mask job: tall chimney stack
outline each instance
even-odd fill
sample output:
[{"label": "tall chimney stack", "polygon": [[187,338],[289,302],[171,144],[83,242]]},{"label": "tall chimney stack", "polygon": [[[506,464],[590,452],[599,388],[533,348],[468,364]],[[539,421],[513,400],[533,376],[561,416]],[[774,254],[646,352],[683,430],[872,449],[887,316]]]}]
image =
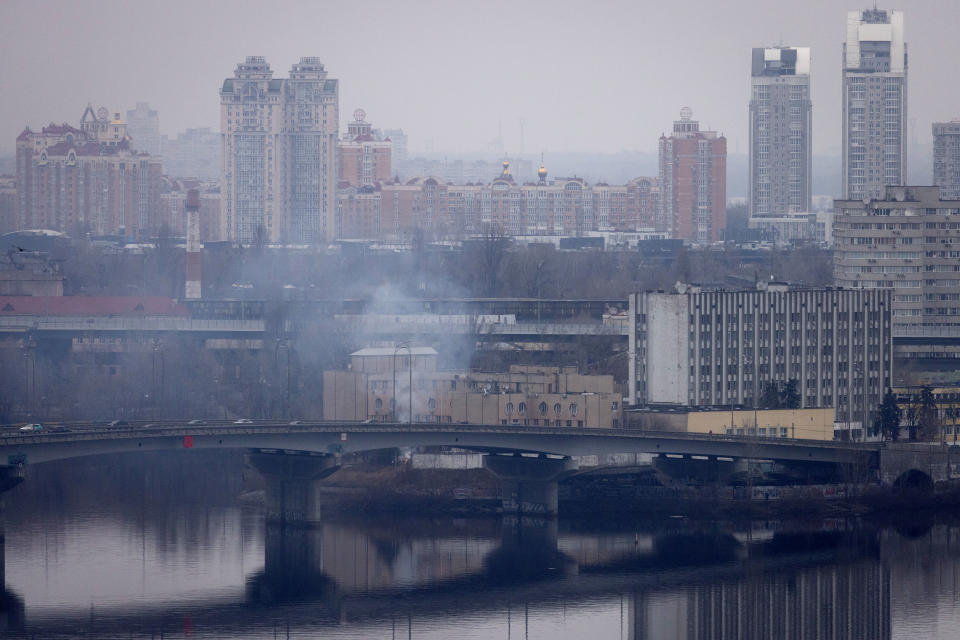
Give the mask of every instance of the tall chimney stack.
[{"label": "tall chimney stack", "polygon": [[185,294],[187,299],[198,299],[202,298],[201,283],[201,251],[199,218],[200,214],[200,195],[198,189],[188,189],[186,197],[185,207],[186,221],[186,283]]}]

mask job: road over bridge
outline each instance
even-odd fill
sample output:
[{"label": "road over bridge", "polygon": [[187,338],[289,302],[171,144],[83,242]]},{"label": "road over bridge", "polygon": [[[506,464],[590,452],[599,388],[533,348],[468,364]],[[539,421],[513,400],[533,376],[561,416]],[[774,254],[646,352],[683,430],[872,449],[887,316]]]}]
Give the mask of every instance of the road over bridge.
[{"label": "road over bridge", "polygon": [[571,456],[625,453],[644,453],[712,459],[765,459],[788,462],[810,462],[849,465],[861,470],[878,468],[880,443],[865,444],[786,439],[766,439],[672,433],[655,433],[616,429],[585,429],[529,426],[319,422],[293,425],[273,422],[187,424],[183,422],[163,422],[111,428],[89,424],[76,424],[57,429],[25,433],[11,428],[0,437],[0,459],[9,486],[15,484],[24,466],[81,456],[157,449],[245,449],[251,451],[250,462],[267,478],[267,513],[283,520],[310,520],[319,516],[319,499],[314,489],[317,481],[336,471],[338,454],[398,447],[450,446],[485,452],[485,466],[503,481],[505,510],[549,514],[557,511],[557,481],[576,472]]},{"label": "road over bridge", "polygon": [[322,422],[291,424],[263,421],[247,424],[224,422],[188,424],[179,420],[157,423],[132,423],[128,426],[113,428],[84,424],[69,425],[64,431],[51,430],[25,433],[10,429],[0,436],[0,462],[10,465],[20,462],[32,464],[82,456],[146,449],[209,448],[236,448],[334,454],[367,451],[386,448],[443,445],[494,453],[526,453],[565,457],[629,452],[677,455],[839,463],[865,463],[878,452],[879,443],[868,444],[790,439],[754,438],[613,429],[595,429],[532,426]]}]

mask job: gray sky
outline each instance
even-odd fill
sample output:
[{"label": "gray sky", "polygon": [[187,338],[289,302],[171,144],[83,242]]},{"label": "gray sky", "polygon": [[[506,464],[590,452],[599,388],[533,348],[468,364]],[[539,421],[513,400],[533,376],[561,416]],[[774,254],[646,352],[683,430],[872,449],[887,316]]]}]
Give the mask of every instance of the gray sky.
[{"label": "gray sky", "polygon": [[[17,135],[26,124],[35,129],[51,121],[76,123],[87,101],[123,112],[140,99],[160,111],[161,133],[173,134],[188,127],[219,127],[219,86],[245,55],[265,55],[279,78],[303,55],[318,55],[341,85],[341,123],[360,105],[375,126],[406,129],[412,150],[457,151],[487,150],[501,121],[507,151],[520,151],[520,117],[524,118],[525,152],[652,150],[681,107],[688,104],[703,125],[727,134],[730,152],[746,152],[750,48],[779,43],[812,47],[815,153],[839,153],[840,109],[840,63],[846,11],[862,8],[858,3],[829,0],[716,0],[507,2],[502,0],[464,1],[221,1],[217,0],[97,1],[1,0],[0,15],[0,153],[12,153]],[[909,56],[909,110],[920,143],[930,143],[930,122],[960,115],[960,38],[956,37],[960,8],[958,0],[902,0],[896,5],[879,7],[904,10]]]}]

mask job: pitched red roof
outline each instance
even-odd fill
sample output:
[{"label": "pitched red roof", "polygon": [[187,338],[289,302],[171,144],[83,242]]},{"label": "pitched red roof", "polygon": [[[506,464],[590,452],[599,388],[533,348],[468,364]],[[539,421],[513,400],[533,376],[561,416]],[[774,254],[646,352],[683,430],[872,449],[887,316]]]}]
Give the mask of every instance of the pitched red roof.
[{"label": "pitched red roof", "polygon": [[46,149],[48,156],[66,156],[70,149],[74,148],[76,146],[69,142],[64,141],[50,146]]},{"label": "pitched red roof", "polygon": [[59,135],[69,133],[79,134],[82,132],[66,123],[57,126],[54,122],[49,125],[42,128],[42,133],[48,135]]},{"label": "pitched red roof", "polygon": [[41,296],[0,296],[0,316],[40,315],[67,316],[189,316],[189,310],[174,299],[162,297],[132,297]]}]

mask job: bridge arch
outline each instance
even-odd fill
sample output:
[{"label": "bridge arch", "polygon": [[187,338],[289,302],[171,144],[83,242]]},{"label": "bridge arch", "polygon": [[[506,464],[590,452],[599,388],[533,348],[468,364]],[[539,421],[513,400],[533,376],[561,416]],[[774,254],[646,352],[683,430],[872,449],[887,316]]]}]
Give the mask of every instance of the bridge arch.
[{"label": "bridge arch", "polygon": [[898,492],[914,492],[926,494],[932,494],[934,490],[934,482],[930,475],[925,472],[915,468],[911,468],[898,476],[893,485],[894,490]]}]

